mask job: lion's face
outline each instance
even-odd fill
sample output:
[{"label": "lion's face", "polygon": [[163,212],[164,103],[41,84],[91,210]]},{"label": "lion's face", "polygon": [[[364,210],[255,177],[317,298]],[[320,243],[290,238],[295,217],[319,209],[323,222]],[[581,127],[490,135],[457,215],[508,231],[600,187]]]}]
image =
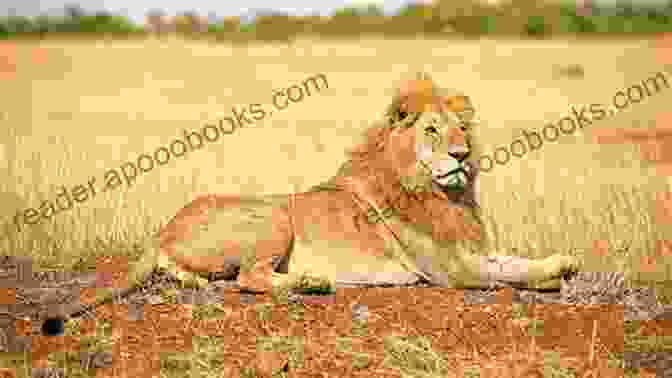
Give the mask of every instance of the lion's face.
[{"label": "lion's face", "polygon": [[394,160],[400,168],[398,173],[402,183],[407,189],[415,191],[433,190],[448,194],[463,192],[476,184],[476,166],[473,162],[471,133],[473,110],[466,96],[451,96],[441,97],[437,96],[431,101],[424,104],[421,112],[402,114],[400,118],[408,122],[402,126],[396,126],[391,133],[386,158]]}]

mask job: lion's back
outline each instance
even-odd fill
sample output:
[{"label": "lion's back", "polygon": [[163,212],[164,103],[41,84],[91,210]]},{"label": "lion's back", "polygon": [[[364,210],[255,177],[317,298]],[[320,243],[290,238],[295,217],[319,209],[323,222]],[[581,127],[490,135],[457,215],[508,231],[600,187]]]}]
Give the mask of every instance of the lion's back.
[{"label": "lion's back", "polygon": [[260,196],[244,196],[210,194],[198,196],[176,212],[175,216],[163,227],[159,234],[162,244],[166,244],[193,238],[196,230],[203,229],[207,227],[216,229],[234,239],[234,234],[243,228],[254,230],[255,226],[262,235],[264,228],[273,230],[286,231],[289,218],[287,210],[288,195]]}]

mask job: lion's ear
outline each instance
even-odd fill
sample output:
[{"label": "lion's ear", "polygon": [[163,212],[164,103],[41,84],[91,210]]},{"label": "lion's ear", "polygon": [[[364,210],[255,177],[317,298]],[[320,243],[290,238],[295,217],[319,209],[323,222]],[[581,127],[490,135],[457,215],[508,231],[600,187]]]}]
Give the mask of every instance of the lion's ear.
[{"label": "lion's ear", "polygon": [[469,97],[464,95],[455,95],[453,96],[448,96],[442,97],[441,102],[448,110],[457,114],[466,122],[473,123],[477,123],[477,120],[474,119],[475,111],[472,103]]},{"label": "lion's ear", "polygon": [[423,112],[426,106],[434,101],[435,95],[435,87],[433,82],[428,78],[415,78],[408,80],[402,81],[399,88],[400,105],[400,109],[405,112]]},{"label": "lion's ear", "polygon": [[455,96],[451,96],[443,97],[442,100],[443,104],[452,112],[461,112],[465,110],[470,102],[467,96],[461,95],[457,95]]},{"label": "lion's ear", "polygon": [[435,93],[435,87],[433,81],[426,73],[421,72],[417,72],[413,75],[401,80],[397,89],[397,94],[395,102],[392,109],[388,110],[393,124],[407,118],[410,113],[419,113],[424,111],[427,105],[436,102]]}]

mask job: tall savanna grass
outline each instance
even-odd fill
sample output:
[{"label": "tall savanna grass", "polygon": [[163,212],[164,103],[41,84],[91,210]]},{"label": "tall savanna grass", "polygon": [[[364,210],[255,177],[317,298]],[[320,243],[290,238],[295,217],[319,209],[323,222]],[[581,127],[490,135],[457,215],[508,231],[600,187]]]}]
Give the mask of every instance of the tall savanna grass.
[{"label": "tall savanna grass", "polygon": [[[659,71],[650,42],[605,40],[591,42],[487,40],[368,40],[352,42],[302,40],[289,43],[247,46],[178,41],[114,42],[23,42],[17,47],[18,60],[26,59],[35,47],[47,51],[46,65],[20,64],[16,79],[7,85],[31,88],[28,94],[9,97],[2,105],[1,149],[4,175],[0,184],[1,218],[10,223],[15,212],[53,198],[61,185],[68,187],[86,183],[93,175],[100,186],[104,172],[181,137],[183,130],[197,130],[207,122],[230,114],[230,108],[255,103],[270,104],[272,92],[320,72],[329,78],[329,88],[256,123],[139,177],[132,187],[101,193],[68,211],[17,234],[8,227],[0,247],[11,254],[32,254],[44,267],[72,267],[76,260],[100,253],[128,253],[198,193],[265,194],[304,189],[332,175],[345,157],[344,152],[368,124],[380,115],[399,78],[410,70],[425,69],[442,85],[462,90],[473,98],[482,119],[478,132],[487,154],[521,136],[522,129],[539,131],[546,122],[555,122],[567,113],[571,104],[610,103],[614,93]],[[667,190],[664,178],[655,176],[655,169],[642,162],[635,147],[594,145],[585,129],[539,149],[483,175],[481,195],[493,248],[502,253],[541,256],[560,251],[573,251],[585,259],[590,270],[636,269],[640,256],[654,253],[656,239],[671,239],[672,235],[655,221],[655,193]],[[672,96],[669,89],[589,127],[648,127]],[[558,66],[583,65],[586,76],[581,79],[555,76]],[[608,240],[614,253],[600,257],[592,251],[595,241]],[[630,247],[624,255],[615,252],[625,246]]]}]

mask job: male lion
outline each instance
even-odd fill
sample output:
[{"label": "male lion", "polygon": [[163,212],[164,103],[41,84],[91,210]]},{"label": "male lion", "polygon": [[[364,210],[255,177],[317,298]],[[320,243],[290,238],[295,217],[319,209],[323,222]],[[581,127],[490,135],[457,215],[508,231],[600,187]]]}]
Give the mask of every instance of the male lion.
[{"label": "male lion", "polygon": [[[163,260],[176,266],[179,271],[204,277],[236,278],[241,288],[255,292],[269,291],[274,285],[289,283],[299,275],[326,277],[337,286],[347,284],[410,284],[421,280],[447,287],[464,288],[480,288],[506,285],[540,289],[558,289],[562,275],[578,270],[578,262],[572,256],[556,255],[543,259],[533,260],[509,256],[484,256],[472,252],[485,250],[485,243],[476,196],[477,165],[474,150],[477,146],[472,134],[474,110],[468,97],[438,88],[426,74],[419,73],[415,78],[404,81],[386,111],[384,119],[367,130],[363,143],[350,152],[350,158],[331,179],[303,193],[257,197],[244,197],[221,195],[202,195],[183,207],[163,229],[130,275],[131,286],[138,285]],[[117,290],[103,289],[97,295],[95,305],[111,299]]]}]

